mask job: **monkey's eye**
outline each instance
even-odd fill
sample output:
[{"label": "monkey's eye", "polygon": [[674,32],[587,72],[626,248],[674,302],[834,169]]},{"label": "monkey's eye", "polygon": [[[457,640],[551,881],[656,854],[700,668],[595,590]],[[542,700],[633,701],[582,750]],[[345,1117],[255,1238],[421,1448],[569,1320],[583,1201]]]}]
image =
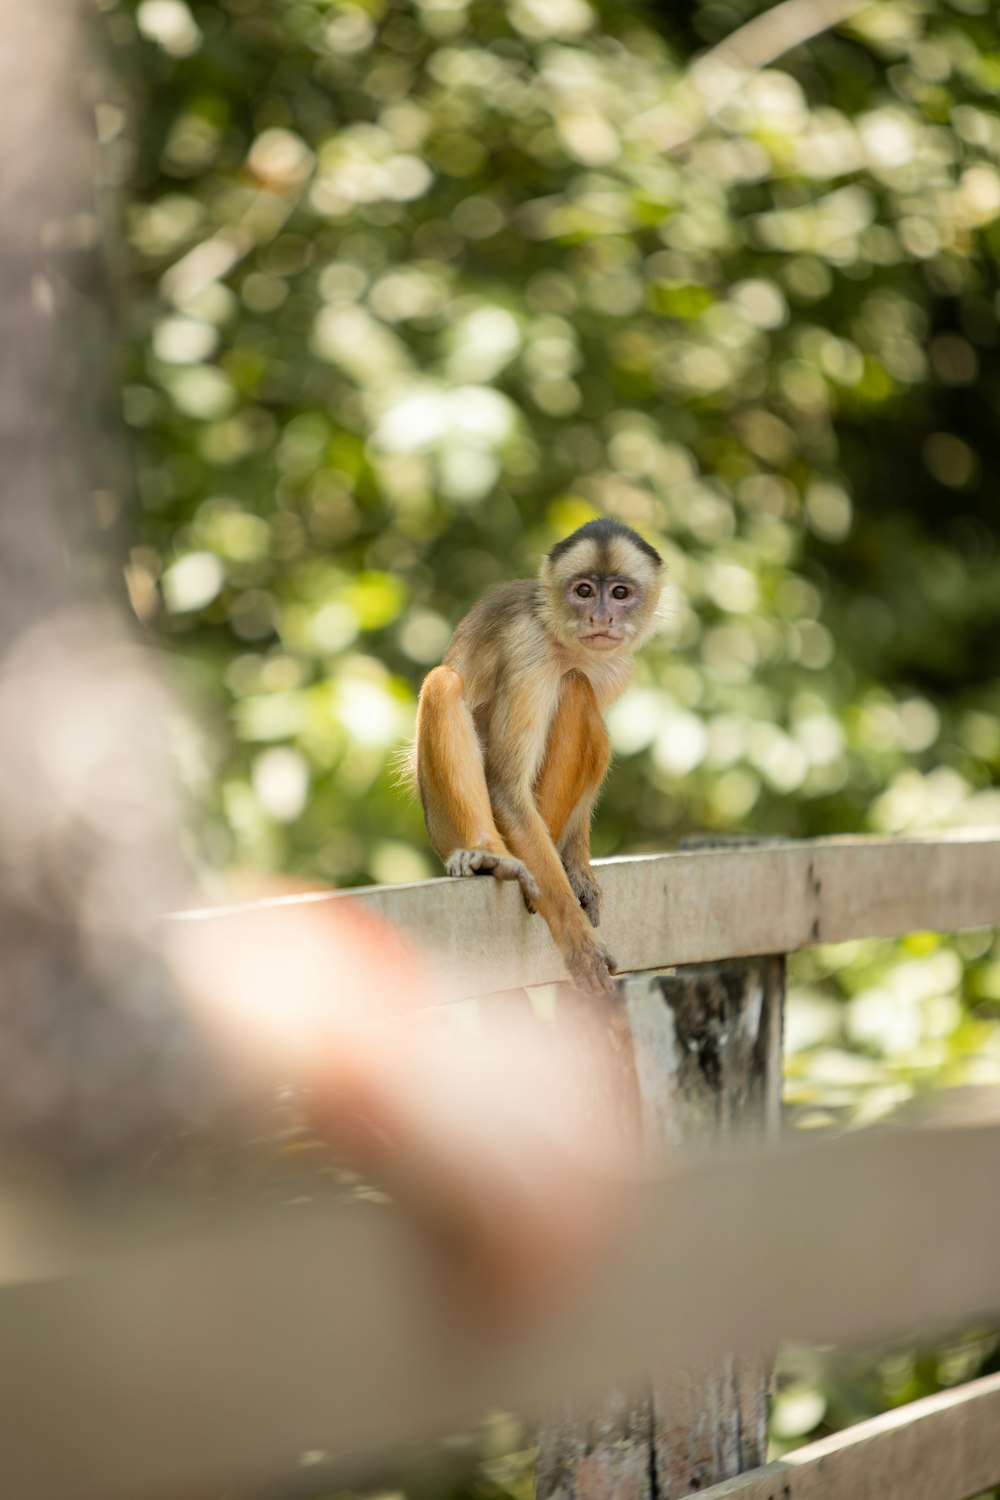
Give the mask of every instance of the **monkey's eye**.
[{"label": "monkey's eye", "polygon": [[589,583],[581,582],[576,586],[574,591],[579,598],[588,599],[592,597],[594,592],[593,588]]},{"label": "monkey's eye", "polygon": [[611,591],[612,597],[618,600],[623,600],[629,597],[630,589],[624,585],[615,585]]}]

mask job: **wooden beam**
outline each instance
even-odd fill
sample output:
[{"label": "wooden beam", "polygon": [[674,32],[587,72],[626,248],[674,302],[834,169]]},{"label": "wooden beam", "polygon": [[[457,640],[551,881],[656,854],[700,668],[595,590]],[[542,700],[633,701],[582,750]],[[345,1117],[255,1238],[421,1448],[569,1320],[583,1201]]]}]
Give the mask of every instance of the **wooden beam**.
[{"label": "wooden beam", "polygon": [[[0,1198],[0,1467],[4,1493],[27,1500],[127,1500],[213,1493],[295,1473],[303,1456],[330,1455],[315,1467],[316,1495],[345,1489],[339,1466],[358,1471],[370,1457],[473,1423],[491,1407],[538,1415],[558,1392],[585,1400],[728,1355],[749,1355],[784,1338],[809,1343],[871,1341],[914,1329],[962,1325],[1000,1306],[1000,1124],[803,1140],[698,1163],[684,1160],[641,1202],[617,1263],[587,1304],[558,1326],[480,1343],[446,1311],[426,1259],[396,1216],[383,1207],[324,1203],[227,1208],[220,1204],[208,1224],[157,1208],[146,1222],[135,1210],[85,1222]],[[792,1456],[777,1487],[747,1492],[751,1500],[857,1500],[959,1500],[957,1489],[825,1489],[823,1464],[800,1490]],[[945,1447],[966,1443],[977,1456],[964,1496],[1000,1481],[1000,1422],[993,1406],[984,1439],[975,1416],[966,1431],[955,1417]],[[874,1472],[883,1474],[896,1460],[876,1446]]]},{"label": "wooden beam", "polygon": [[[748,1355],[781,1339],[818,1343],[881,1339],[908,1329],[962,1324],[1000,1306],[1000,1194],[1000,1124],[802,1140],[698,1163],[683,1159],[641,1203],[617,1264],[573,1317],[551,1328],[481,1343],[446,1313],[427,1262],[397,1217],[382,1207],[325,1203],[218,1208],[208,1224],[158,1209],[146,1220],[135,1210],[85,1222],[0,1198],[0,1467],[4,1493],[25,1500],[124,1500],[215,1493],[295,1472],[302,1455],[330,1454],[323,1495],[344,1488],[335,1470],[474,1421],[491,1407],[539,1414],[557,1393],[593,1400],[610,1386],[621,1389],[735,1352]],[[1000,1480],[1000,1424],[993,1415],[989,1441],[966,1495]],[[792,1470],[787,1490],[749,1492],[753,1500],[828,1500],[823,1487],[799,1490]],[[914,1489],[906,1500],[957,1500],[957,1491]],[[907,1491],[847,1489],[829,1496],[901,1496]]]},{"label": "wooden beam", "polygon": [[[605,897],[602,936],[624,972],[793,951],[814,945],[867,937],[892,937],[919,930],[949,931],[1000,922],[1000,829],[960,831],[907,838],[845,837],[702,849],[597,862]],[[494,880],[438,880],[406,885],[362,888],[351,892],[323,892],[256,903],[263,921],[269,909],[295,902],[361,901],[387,918],[429,955],[445,999],[561,980],[567,976],[543,921],[526,913],[517,889]],[[220,921],[248,909],[246,905],[184,914],[182,919]]]},{"label": "wooden beam", "polygon": [[993,1488],[1000,1479],[1000,1375],[993,1375],[904,1406],[804,1447],[771,1464],[702,1491],[698,1500],[960,1500]]}]

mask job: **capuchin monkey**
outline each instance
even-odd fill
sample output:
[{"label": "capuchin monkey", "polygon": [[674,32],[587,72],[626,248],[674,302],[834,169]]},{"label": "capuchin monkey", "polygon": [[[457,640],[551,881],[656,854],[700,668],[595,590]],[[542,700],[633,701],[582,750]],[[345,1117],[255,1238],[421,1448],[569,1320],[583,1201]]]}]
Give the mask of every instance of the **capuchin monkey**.
[{"label": "capuchin monkey", "polygon": [[589,522],[555,546],[542,563],[539,579],[508,582],[490,591],[458,625],[443,662],[424,679],[418,709],[414,767],[430,840],[451,876],[489,875],[519,883],[527,905],[543,914],[575,986],[590,993],[609,993],[614,962],[592,931],[599,924],[601,893],[589,861],[590,814],[610,761],[610,743],[601,715],[630,682],[633,654],[652,632],[663,583],[662,557],[644,539],[618,520],[603,518]]}]

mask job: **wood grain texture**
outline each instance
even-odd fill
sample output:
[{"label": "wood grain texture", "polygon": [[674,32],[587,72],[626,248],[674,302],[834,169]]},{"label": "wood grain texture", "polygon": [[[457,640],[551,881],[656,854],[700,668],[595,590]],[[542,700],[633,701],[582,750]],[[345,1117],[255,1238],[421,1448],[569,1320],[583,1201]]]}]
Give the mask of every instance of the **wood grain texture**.
[{"label": "wood grain texture", "polygon": [[913,1403],[801,1448],[784,1459],[703,1491],[700,1500],[962,1500],[991,1488],[1000,1478],[1000,1376],[994,1375]]},{"label": "wood grain texture", "polygon": [[[626,982],[635,1034],[640,1035],[641,1018],[657,1006],[668,1015],[674,1043],[665,1055],[641,1047],[646,1073],[642,1092],[647,1112],[647,1137],[667,1145],[706,1147],[736,1137],[774,1138],[780,1123],[785,965],[782,956],[762,959],[690,966],[672,975],[634,977]],[[675,1500],[762,1464],[767,1454],[767,1404],[771,1361],[764,1353],[725,1358],[713,1368],[688,1372],[652,1389],[650,1424],[653,1500]],[[671,1115],[658,1129],[649,1114],[657,1084],[671,1079],[676,1097]]]},{"label": "wood grain texture", "polygon": [[[623,973],[721,959],[793,952],[806,947],[864,937],[892,937],[919,930],[950,931],[1000,922],[1000,829],[959,831],[908,838],[847,837],[704,849],[600,861],[594,866],[605,895],[600,933]],[[431,960],[444,999],[565,979],[565,969],[542,920],[526,914],[518,889],[486,878],[363,888],[350,892],[323,892],[258,903],[262,921],[276,903],[360,900],[407,933]],[[184,914],[184,919],[225,921],[228,912],[246,912],[244,906]]]},{"label": "wood grain texture", "polygon": [[[685,1146],[705,1147],[734,1136],[775,1134],[780,1106],[784,962],[773,957],[681,968],[677,973],[633,976],[623,983],[641,1102],[645,1146],[652,1165],[665,1165],[671,1152]],[[766,1418],[769,1365],[765,1357],[752,1354],[627,1391],[614,1390],[598,1405],[565,1402],[541,1431],[535,1489],[541,1500],[674,1500],[760,1464],[766,1455]]]}]

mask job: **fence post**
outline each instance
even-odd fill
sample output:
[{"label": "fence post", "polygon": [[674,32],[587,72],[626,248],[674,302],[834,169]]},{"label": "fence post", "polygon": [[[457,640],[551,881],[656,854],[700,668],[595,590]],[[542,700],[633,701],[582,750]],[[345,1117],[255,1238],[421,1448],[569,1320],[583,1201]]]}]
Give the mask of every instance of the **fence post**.
[{"label": "fence post", "polygon": [[[785,964],[783,956],[684,966],[671,973],[633,975],[622,982],[634,1050],[646,1146],[653,1159],[665,1149],[717,1139],[751,1129],[774,1135],[779,1125]],[[540,1435],[536,1488],[538,1500],[675,1500],[766,1462],[767,1360],[763,1354],[758,1361],[729,1360],[720,1368],[694,1373],[664,1389],[610,1393],[596,1409],[570,1406],[556,1413]],[[670,1275],[669,1245],[664,1247],[664,1275]]]}]

